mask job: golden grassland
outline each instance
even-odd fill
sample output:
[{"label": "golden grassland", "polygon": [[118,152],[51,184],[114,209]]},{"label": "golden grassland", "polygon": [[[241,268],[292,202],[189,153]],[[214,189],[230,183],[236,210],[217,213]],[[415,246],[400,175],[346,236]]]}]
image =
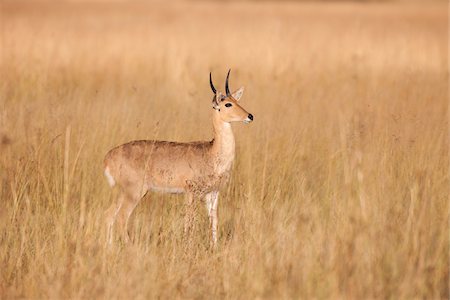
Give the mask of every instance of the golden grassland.
[{"label": "golden grassland", "polygon": [[[81,299],[213,298],[371,299],[449,298],[448,157],[447,4],[360,3],[192,2],[89,2],[3,1],[1,7],[0,157],[0,299],[24,298]],[[235,124],[237,155],[230,184],[222,191],[219,207],[219,244],[216,250],[209,249],[207,213],[201,209],[193,248],[186,252],[183,246],[183,197],[151,193],[142,201],[131,218],[129,230],[133,243],[125,245],[119,241],[105,248],[104,212],[115,198],[103,175],[103,156],[111,147],[135,139],[158,139],[184,141],[211,139],[212,135],[209,71],[213,71],[216,85],[222,87],[227,69],[232,68],[231,87],[247,86],[242,105],[256,117],[252,125]]]}]

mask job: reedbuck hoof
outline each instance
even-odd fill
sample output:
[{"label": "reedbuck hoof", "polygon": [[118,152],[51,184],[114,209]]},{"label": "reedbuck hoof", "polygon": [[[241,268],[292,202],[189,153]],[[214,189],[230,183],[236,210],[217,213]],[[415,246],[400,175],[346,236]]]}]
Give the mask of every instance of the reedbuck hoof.
[{"label": "reedbuck hoof", "polygon": [[128,234],[125,234],[122,238],[123,243],[126,244],[130,244],[131,242],[131,240]]}]

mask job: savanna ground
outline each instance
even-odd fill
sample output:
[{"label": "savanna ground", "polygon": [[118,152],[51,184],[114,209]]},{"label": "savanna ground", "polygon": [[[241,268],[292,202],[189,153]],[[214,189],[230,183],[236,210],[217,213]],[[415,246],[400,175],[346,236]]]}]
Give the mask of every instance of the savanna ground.
[{"label": "savanna ground", "polygon": [[[1,5],[0,155],[0,298],[144,299],[149,298],[326,298],[369,299],[449,298],[448,157],[447,7],[445,2],[425,4],[390,3],[201,2],[91,2],[3,1]],[[236,124],[237,157],[231,182],[221,193],[219,208],[219,246],[214,251],[209,248],[207,212],[201,210],[193,249],[186,252],[183,243],[183,197],[151,194],[142,201],[131,218],[129,230],[134,243],[126,245],[117,240],[112,247],[105,247],[104,213],[115,197],[103,176],[103,155],[113,146],[135,139],[161,139],[183,141],[210,139],[212,135],[209,70],[222,90],[227,68],[232,68],[231,87],[247,86],[241,105],[256,116],[252,125]]]}]

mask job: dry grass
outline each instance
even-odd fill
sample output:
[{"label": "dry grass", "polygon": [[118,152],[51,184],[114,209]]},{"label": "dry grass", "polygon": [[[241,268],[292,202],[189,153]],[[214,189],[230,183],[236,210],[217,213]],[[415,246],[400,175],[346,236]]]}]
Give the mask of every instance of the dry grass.
[{"label": "dry grass", "polygon": [[[387,298],[449,298],[448,204],[447,27],[446,3],[426,5],[396,4],[246,3],[173,2],[169,4],[136,2],[56,2],[4,1],[1,8],[0,153],[0,299],[21,298],[126,299],[165,298]],[[209,250],[206,215],[203,211],[193,251],[184,254],[182,245],[183,197],[153,194],[141,202],[133,216],[129,229],[134,243],[125,246],[118,242],[110,249],[104,247],[103,213],[114,198],[102,174],[102,158],[110,147],[133,139],[152,138],[186,141],[211,138],[209,73],[212,69],[217,85],[222,85],[227,68],[232,67],[231,87],[248,86],[242,103],[256,118],[251,125],[234,124],[237,141],[237,158],[231,183],[221,194],[219,249]]]}]

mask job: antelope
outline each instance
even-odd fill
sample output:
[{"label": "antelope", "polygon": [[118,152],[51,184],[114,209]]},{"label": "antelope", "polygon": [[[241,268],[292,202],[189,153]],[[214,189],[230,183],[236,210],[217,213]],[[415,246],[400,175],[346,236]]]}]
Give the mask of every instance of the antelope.
[{"label": "antelope", "polygon": [[186,212],[184,224],[184,233],[189,235],[194,221],[195,213],[195,201],[205,200],[210,225],[211,235],[210,242],[215,247],[217,243],[218,214],[217,214],[219,191],[228,181],[235,156],[235,140],[230,122],[243,122],[247,124],[253,121],[253,115],[247,112],[239,103],[244,91],[244,86],[231,93],[229,89],[229,70],[226,78],[225,87],[226,95],[215,89],[210,72],[210,86],[214,95],[212,101],[212,117],[214,133],[214,138],[210,141],[202,141],[185,143],[153,140],[138,140],[129,142],[111,149],[106,155],[104,161],[104,173],[110,186],[118,186],[120,191],[117,201],[110,206],[106,212],[106,219],[108,242],[112,244],[112,230],[116,220],[119,228],[122,240],[126,243],[130,241],[127,229],[128,220],[134,209],[143,197],[150,191],[166,193],[186,194]]}]

